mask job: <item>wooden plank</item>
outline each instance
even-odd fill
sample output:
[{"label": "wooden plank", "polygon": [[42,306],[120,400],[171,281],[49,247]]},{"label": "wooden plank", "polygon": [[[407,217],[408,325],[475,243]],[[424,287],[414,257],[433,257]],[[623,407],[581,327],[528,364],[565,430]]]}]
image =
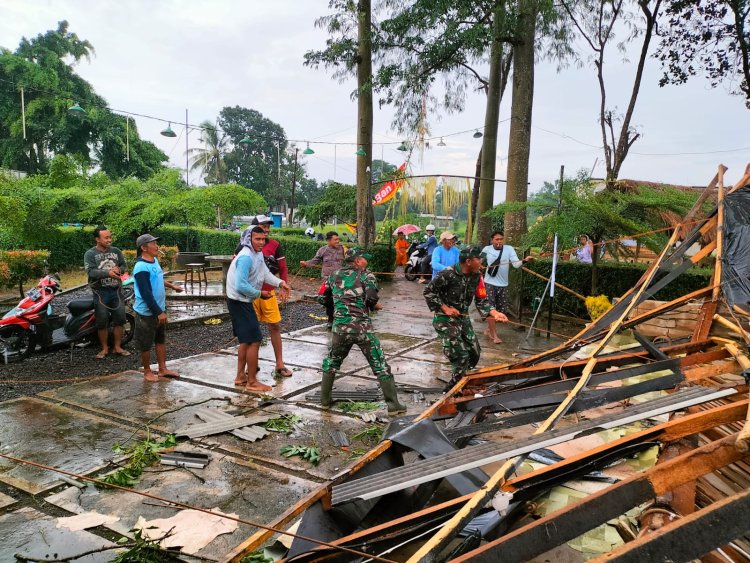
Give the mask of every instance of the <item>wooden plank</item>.
[{"label": "wooden plank", "polygon": [[736,461],[744,456],[733,447],[736,436],[731,435],[717,442],[712,442],[632,477],[566,507],[452,560],[456,562],[495,563],[501,553],[512,554],[513,560],[527,561],[625,512],[674,488]]},{"label": "wooden plank", "polygon": [[[682,223],[679,228],[680,234],[680,238],[684,239],[688,232],[686,226],[690,224],[700,211],[703,204],[708,198],[711,193],[715,188],[719,179],[718,171],[717,173],[696,201],[693,206],[684,218]],[[729,169],[723,165],[719,165],[719,170],[725,172]]]},{"label": "wooden plank", "polygon": [[744,186],[750,183],[750,163],[746,167],[745,172],[743,176],[734,186],[731,190],[727,193],[730,194]]},{"label": "wooden plank", "polygon": [[641,563],[645,561],[689,561],[697,559],[712,550],[740,537],[750,529],[750,521],[746,518],[750,511],[750,490],[743,490],[653,532],[626,544],[614,552],[589,561],[599,563]]},{"label": "wooden plank", "polygon": [[721,287],[723,249],[724,227],[724,198],[725,194],[723,177],[724,167],[720,166],[718,172],[718,190],[716,240],[716,256],[714,270],[714,283],[719,285],[713,289],[712,301],[717,301],[720,293]]}]

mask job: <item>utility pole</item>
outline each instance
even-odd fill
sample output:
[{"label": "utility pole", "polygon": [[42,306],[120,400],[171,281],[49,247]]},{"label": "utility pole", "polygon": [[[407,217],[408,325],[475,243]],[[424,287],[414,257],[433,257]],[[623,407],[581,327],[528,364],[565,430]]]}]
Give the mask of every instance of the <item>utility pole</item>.
[{"label": "utility pole", "polygon": [[288,226],[292,226],[294,210],[295,200],[296,175],[297,169],[299,148],[295,147],[294,161],[293,172],[292,184],[291,197],[291,204],[289,212],[288,222]]}]

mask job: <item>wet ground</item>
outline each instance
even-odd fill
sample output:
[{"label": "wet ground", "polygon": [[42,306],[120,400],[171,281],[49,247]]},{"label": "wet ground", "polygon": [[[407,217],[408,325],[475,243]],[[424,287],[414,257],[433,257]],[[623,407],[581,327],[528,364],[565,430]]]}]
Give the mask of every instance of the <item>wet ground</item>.
[{"label": "wet ground", "polygon": [[[11,560],[15,553],[42,558],[53,553],[67,557],[95,548],[107,548],[115,534],[127,534],[140,519],[148,522],[184,513],[168,501],[234,515],[241,521],[194,551],[200,556],[219,561],[256,531],[251,522],[269,523],[302,497],[356,462],[374,443],[367,432],[373,425],[338,403],[334,409],[324,409],[307,397],[319,390],[320,367],[327,350],[329,334],[319,320],[315,326],[292,327],[283,336],[285,361],[294,376],[275,381],[272,347],[267,343],[261,348],[260,380],[274,387],[264,398],[247,394],[233,385],[236,358],[233,343],[194,342],[190,355],[170,360],[167,365],[181,374],[181,379],[146,383],[131,363],[112,375],[54,386],[35,396],[0,402],[0,453],[45,466],[37,467],[4,458],[0,459],[0,533],[3,537],[0,560]],[[410,415],[415,415],[440,396],[438,391],[449,378],[449,369],[435,336],[419,285],[401,280],[385,285],[380,295],[385,309],[374,317],[374,324]],[[160,465],[148,466],[131,490],[152,495],[150,499],[127,491],[68,484],[47,467],[99,478],[128,462],[127,457],[112,450],[114,443],[131,445],[148,437],[154,441],[201,422],[202,408],[227,417],[285,417],[293,421],[285,431],[272,433],[254,442],[227,431],[179,441],[177,450],[205,454],[211,459],[206,467],[189,469]],[[544,349],[559,341],[535,337],[526,342],[525,333],[506,327],[501,332],[506,344],[492,345],[482,335],[483,354],[480,366],[512,361],[532,350]],[[355,348],[344,364],[335,386],[340,390],[376,390],[378,385],[361,353]],[[280,450],[289,446],[315,448],[320,459],[315,465],[299,456],[283,457]],[[91,521],[85,530],[60,527],[60,517],[81,514]],[[107,561],[113,557],[109,551],[73,561]],[[337,447],[332,430],[345,434],[351,445]],[[380,421],[388,420],[382,403],[375,412]],[[0,383],[7,384],[11,372],[3,372]],[[480,320],[474,319],[479,335],[484,330]],[[39,363],[39,376],[43,378],[45,363]]]}]

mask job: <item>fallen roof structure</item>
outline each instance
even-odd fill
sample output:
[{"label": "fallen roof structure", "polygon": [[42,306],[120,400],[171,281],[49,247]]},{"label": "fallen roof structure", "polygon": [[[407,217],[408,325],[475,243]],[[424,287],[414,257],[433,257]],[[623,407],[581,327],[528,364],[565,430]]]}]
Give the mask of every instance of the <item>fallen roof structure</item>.
[{"label": "fallen roof structure", "polygon": [[[692,229],[675,228],[668,243],[635,286],[608,311],[567,342],[517,363],[477,369],[413,421],[401,419],[390,425],[382,442],[350,469],[290,507],[272,526],[284,529],[299,518],[297,533],[343,547],[356,548],[379,559],[404,561],[527,561],[638,507],[641,536],[617,527],[626,544],[606,555],[606,560],[633,561],[653,557],[687,562],[720,548],[725,560],[750,559],[750,540],[741,537],[750,530],[746,516],[750,501],[750,412],[746,398],[750,362],[744,350],[750,342],[750,259],[746,252],[750,237],[750,164],[739,183],[725,191],[723,165],[681,225],[695,223]],[[693,301],[701,301],[701,313],[690,338],[667,345],[652,342],[638,332],[639,324]],[[714,273],[710,285],[640,314],[634,309],[715,251]],[[558,484],[581,478],[597,481],[597,492],[530,522],[523,506]],[[644,419],[651,422],[614,439],[587,446],[566,456],[550,456],[545,449]],[[658,445],[662,452],[656,465],[629,476],[612,478],[601,473],[608,465]],[[285,561],[351,560],[352,555],[295,538]],[[229,556],[236,562],[271,539],[272,533],[260,530]],[[505,442],[470,443],[471,439],[499,430],[514,432]],[[613,338],[631,328],[635,342],[625,351],[611,348]],[[706,218],[694,222],[697,211],[716,189],[717,208]],[[550,463],[521,474],[518,470],[529,455]],[[692,258],[684,255],[689,246],[702,241],[704,246]],[[683,410],[683,416],[657,417]],[[585,357],[569,359],[576,352]]]}]

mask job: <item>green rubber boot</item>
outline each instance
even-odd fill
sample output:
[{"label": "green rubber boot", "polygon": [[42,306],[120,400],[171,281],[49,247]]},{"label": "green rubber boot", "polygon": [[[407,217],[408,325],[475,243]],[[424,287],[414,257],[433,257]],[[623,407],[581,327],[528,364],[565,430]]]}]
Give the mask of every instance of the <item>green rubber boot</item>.
[{"label": "green rubber boot", "polygon": [[332,390],[335,378],[335,372],[323,372],[322,376],[321,391],[321,405],[324,407],[330,407],[332,402],[331,398]]},{"label": "green rubber boot", "polygon": [[384,396],[388,411],[389,416],[406,413],[407,409],[404,405],[399,403],[395,381],[392,377],[388,379],[380,379],[380,385]]}]

